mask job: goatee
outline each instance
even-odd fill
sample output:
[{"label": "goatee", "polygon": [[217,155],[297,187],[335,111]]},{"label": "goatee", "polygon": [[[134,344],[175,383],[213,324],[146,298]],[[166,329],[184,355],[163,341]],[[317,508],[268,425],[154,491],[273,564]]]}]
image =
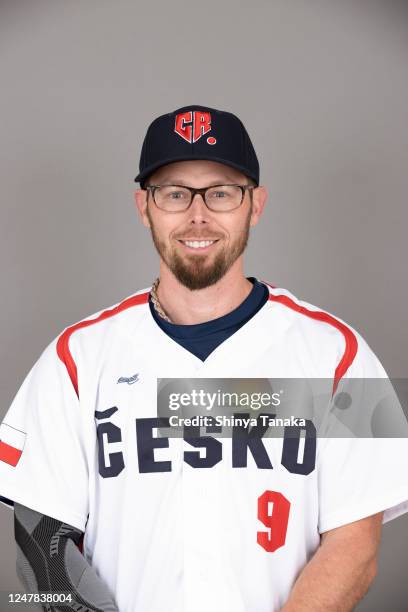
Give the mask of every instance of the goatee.
[{"label": "goatee", "polygon": [[250,219],[252,211],[251,205],[245,223],[244,230],[237,240],[231,246],[228,250],[224,249],[216,255],[214,260],[211,266],[206,265],[207,256],[197,254],[190,257],[183,257],[176,251],[171,252],[156,234],[152,220],[149,211],[147,210],[153,242],[159,255],[180,283],[187,288],[191,290],[199,290],[210,286],[218,282],[228,271],[237,259],[244,251],[248,243],[250,228]]}]

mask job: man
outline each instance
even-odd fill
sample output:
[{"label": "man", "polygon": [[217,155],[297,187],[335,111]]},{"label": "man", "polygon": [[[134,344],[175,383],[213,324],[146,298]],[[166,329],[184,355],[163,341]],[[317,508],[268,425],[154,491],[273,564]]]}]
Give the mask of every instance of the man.
[{"label": "man", "polygon": [[[185,401],[190,393],[170,393],[168,389],[196,391],[197,380],[227,389],[266,389],[271,379],[329,379],[333,396],[351,379],[386,378],[385,370],[360,334],[341,320],[279,288],[243,274],[243,256],[251,227],[260,222],[268,192],[259,182],[259,164],[243,122],[230,113],[193,104],[157,118],[150,125],[143,143],[135,202],[142,223],[149,229],[160,258],[159,278],[151,285],[65,329],[44,351],[19,390],[2,424],[0,451],[0,493],[15,504],[19,576],[31,590],[71,591],[75,601],[71,609],[138,611],[199,612],[350,611],[365,594],[374,577],[382,523],[408,510],[408,455],[404,438],[368,440],[316,436],[314,424],[286,428],[283,436],[267,437],[268,425],[233,426],[231,436],[215,426],[181,426],[181,436],[172,431],[170,412],[162,412],[163,395]],[[368,410],[362,401],[359,410]]]}]

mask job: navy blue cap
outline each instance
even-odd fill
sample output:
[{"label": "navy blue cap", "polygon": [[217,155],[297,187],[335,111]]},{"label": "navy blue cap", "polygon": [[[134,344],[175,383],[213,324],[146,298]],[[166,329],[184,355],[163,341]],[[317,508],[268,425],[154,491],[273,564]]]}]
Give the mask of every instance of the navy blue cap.
[{"label": "navy blue cap", "polygon": [[176,161],[193,160],[209,160],[225,164],[234,168],[251,178],[259,185],[259,163],[253,146],[249,136],[241,120],[232,113],[198,105],[191,105],[182,107],[172,112],[160,116],[153,120],[149,126],[143,142],[139,165],[139,173],[135,179],[144,189],[144,183],[148,176],[159,167]]}]

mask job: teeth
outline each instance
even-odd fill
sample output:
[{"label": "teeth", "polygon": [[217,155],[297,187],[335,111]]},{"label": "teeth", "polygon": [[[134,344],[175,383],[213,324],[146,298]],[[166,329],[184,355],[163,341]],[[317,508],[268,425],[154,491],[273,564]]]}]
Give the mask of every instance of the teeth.
[{"label": "teeth", "polygon": [[201,248],[206,247],[212,244],[215,241],[184,241],[185,244],[190,247],[195,248]]}]

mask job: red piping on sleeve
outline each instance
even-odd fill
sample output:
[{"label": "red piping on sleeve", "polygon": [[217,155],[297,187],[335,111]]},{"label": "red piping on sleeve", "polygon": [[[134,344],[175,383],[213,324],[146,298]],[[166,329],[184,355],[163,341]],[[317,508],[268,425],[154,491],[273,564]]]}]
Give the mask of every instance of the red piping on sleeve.
[{"label": "red piping on sleeve", "polygon": [[340,381],[351,365],[357,352],[358,344],[355,334],[344,324],[331,315],[323,311],[312,311],[303,306],[299,305],[286,295],[276,295],[270,294],[269,300],[280,303],[296,311],[313,319],[328,323],[336,328],[343,334],[345,341],[345,349],[342,357],[335,370],[332,395],[334,395]]},{"label": "red piping on sleeve", "polygon": [[69,340],[72,333],[78,329],[92,325],[115,315],[128,308],[148,302],[149,292],[145,292],[128,298],[113,308],[106,310],[100,314],[97,318],[81,321],[69,327],[59,336],[56,347],[58,356],[63,363],[65,365],[77,395],[79,398],[78,389],[78,385],[77,368],[69,347]]}]

